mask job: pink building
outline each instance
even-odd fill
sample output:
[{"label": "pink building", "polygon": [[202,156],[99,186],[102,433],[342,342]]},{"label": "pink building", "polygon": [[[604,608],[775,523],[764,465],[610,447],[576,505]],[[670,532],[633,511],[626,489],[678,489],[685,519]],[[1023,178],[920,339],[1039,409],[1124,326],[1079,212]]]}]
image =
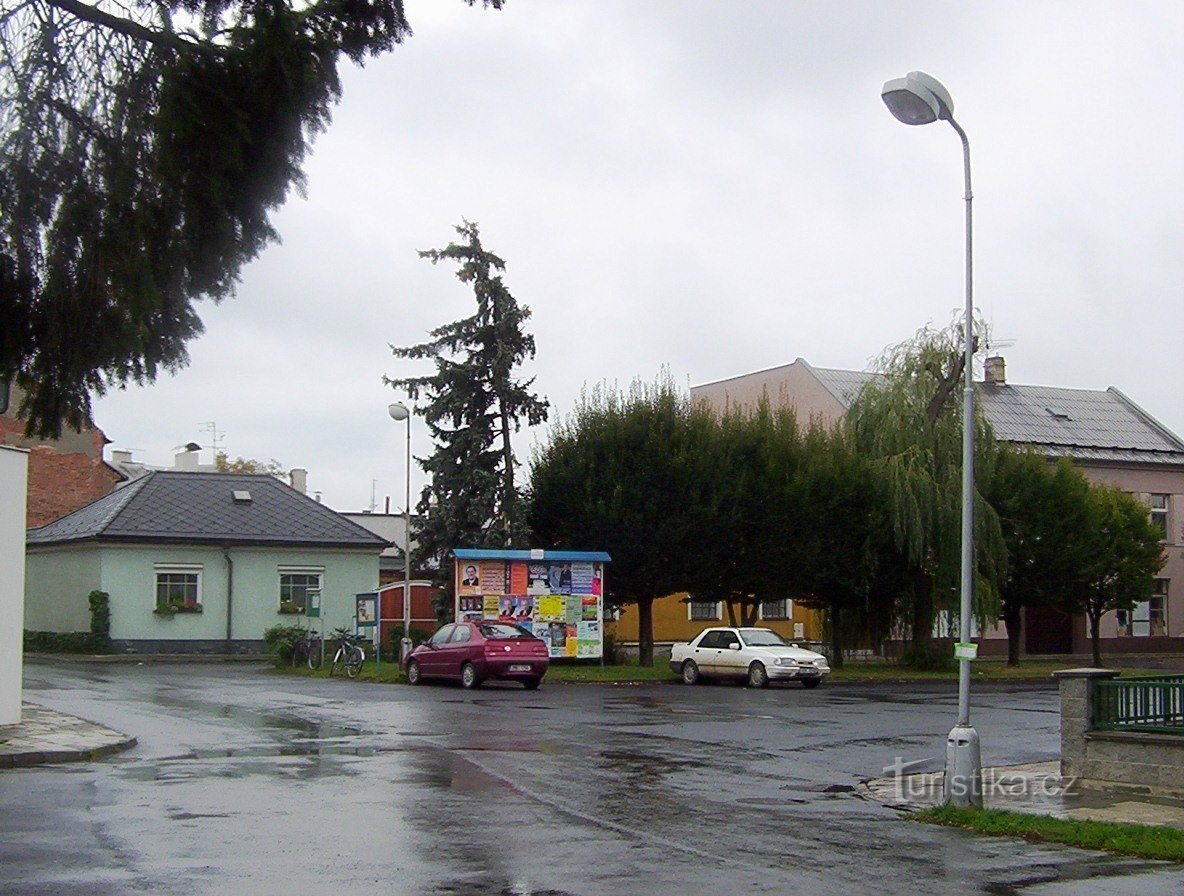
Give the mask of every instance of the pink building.
[{"label": "pink building", "polygon": [[[1102,620],[1103,651],[1113,653],[1184,652],[1184,520],[1180,515],[1184,500],[1184,442],[1113,386],[1103,391],[1008,384],[1002,357],[988,358],[985,381],[979,384],[979,400],[1000,442],[1032,448],[1052,458],[1069,457],[1088,479],[1139,495],[1147,504],[1153,520],[1163,527],[1166,559],[1151,600],[1128,613],[1110,614]],[[791,406],[803,425],[814,419],[830,426],[840,420],[863,385],[878,374],[814,367],[800,357],[791,364],[692,387],[692,399],[705,401],[718,410],[738,406],[753,406],[766,395],[775,406]],[[1021,647],[1028,654],[1088,653],[1088,634],[1084,617],[1070,617],[1053,609],[1026,614]],[[982,650],[984,654],[1006,653],[1006,636],[1001,624],[983,633]]]}]

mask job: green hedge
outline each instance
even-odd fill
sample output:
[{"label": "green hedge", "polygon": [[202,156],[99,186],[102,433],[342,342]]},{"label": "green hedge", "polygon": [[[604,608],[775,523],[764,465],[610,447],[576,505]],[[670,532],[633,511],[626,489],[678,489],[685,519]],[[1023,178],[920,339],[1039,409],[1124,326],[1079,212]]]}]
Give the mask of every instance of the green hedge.
[{"label": "green hedge", "polygon": [[24,648],[25,652],[95,654],[109,652],[110,645],[108,636],[89,632],[57,632],[24,630]]}]

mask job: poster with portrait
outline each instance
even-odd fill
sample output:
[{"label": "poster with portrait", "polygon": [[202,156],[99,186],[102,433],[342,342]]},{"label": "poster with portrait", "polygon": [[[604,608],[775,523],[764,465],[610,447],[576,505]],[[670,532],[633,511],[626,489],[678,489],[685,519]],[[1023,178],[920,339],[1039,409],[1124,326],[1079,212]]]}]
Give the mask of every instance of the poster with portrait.
[{"label": "poster with portrait", "polygon": [[504,552],[498,557],[486,557],[475,551],[467,551],[455,560],[456,602],[456,621],[498,620],[520,626],[545,642],[551,657],[597,658],[603,655],[603,563],[582,560],[574,551],[570,560],[544,560],[526,557],[507,559]]}]

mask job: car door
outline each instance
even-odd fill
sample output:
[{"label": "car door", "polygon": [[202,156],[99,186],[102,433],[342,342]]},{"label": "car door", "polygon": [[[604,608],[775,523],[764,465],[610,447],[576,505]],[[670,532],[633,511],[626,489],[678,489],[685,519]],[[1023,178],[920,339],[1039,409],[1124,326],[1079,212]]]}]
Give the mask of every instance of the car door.
[{"label": "car door", "polygon": [[737,633],[731,630],[722,630],[719,654],[717,662],[718,674],[731,677],[745,676],[747,670],[747,661],[746,652],[743,648],[743,643]]},{"label": "car door", "polygon": [[708,675],[717,675],[722,631],[711,630],[704,633],[692,650],[690,657],[700,669],[701,674]]},{"label": "car door", "polygon": [[444,651],[448,640],[456,626],[451,624],[441,627],[427,642],[427,649],[417,656],[422,674],[426,676],[438,676],[444,674],[442,670],[445,657]]},{"label": "car door", "polygon": [[471,660],[474,646],[473,635],[473,626],[466,623],[455,624],[454,630],[441,651],[442,657],[441,662],[442,674],[448,677],[459,678],[461,674],[461,668],[466,660]]}]

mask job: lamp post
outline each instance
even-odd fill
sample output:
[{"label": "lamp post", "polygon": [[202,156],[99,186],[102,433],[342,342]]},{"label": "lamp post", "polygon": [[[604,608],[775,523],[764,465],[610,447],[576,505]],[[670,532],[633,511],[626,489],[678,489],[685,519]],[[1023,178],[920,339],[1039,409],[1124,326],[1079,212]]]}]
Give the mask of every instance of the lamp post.
[{"label": "lamp post", "polygon": [[906,77],[886,82],[882,90],[882,100],[897,119],[908,125],[921,125],[946,120],[960,137],[963,148],[965,187],[965,278],[963,402],[960,622],[959,643],[955,649],[959,662],[958,722],[947,738],[944,803],[960,807],[982,807],[981,756],[978,734],[969,721],[970,661],[977,651],[970,640],[973,595],[974,435],[972,225],[972,199],[969,142],[965,132],[953,117],[953,103],[950,94],[940,82],[923,72],[911,72]]},{"label": "lamp post", "polygon": [[411,649],[411,640],[409,636],[410,620],[410,521],[411,471],[411,414],[409,408],[400,402],[389,404],[388,413],[394,421],[406,420],[406,483],[404,507],[404,521],[405,525],[403,550],[404,556],[403,623],[403,633],[400,643],[399,663],[403,666]]}]

